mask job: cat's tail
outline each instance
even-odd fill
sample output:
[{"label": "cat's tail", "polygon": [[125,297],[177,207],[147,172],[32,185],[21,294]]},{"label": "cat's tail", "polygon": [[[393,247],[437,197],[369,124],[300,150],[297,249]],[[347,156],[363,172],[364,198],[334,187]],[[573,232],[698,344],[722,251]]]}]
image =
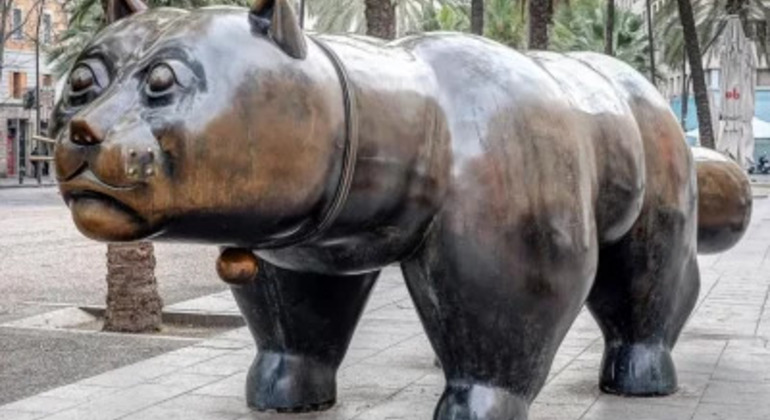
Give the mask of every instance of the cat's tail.
[{"label": "cat's tail", "polygon": [[698,253],[715,253],[724,251],[732,247],[741,239],[748,227],[752,210],[752,194],[749,180],[745,172],[731,159],[713,150],[693,146],[692,150],[696,165],[698,189]]}]

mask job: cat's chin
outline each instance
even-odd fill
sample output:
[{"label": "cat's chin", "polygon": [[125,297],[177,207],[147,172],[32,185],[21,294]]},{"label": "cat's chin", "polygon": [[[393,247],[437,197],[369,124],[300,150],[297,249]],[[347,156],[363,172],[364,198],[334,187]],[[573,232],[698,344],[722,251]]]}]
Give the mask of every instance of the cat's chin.
[{"label": "cat's chin", "polygon": [[152,235],[153,231],[149,223],[137,213],[124,204],[109,196],[102,194],[90,192],[80,192],[70,195],[68,201],[72,217],[78,229],[86,236],[92,239],[108,242],[120,242],[140,240]]}]

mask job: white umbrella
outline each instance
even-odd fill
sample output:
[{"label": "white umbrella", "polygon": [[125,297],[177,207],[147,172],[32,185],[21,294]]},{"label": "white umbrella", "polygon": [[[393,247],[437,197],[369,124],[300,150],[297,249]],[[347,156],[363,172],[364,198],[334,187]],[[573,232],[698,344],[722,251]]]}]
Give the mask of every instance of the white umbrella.
[{"label": "white umbrella", "polygon": [[720,90],[721,94],[718,131],[717,136],[716,149],[732,157],[743,167],[747,167],[753,163],[754,138],[752,123],[754,115],[754,94],[756,82],[756,64],[753,47],[749,40],[745,37],[739,17],[735,15],[731,15],[726,18],[727,22],[721,38],[720,58],[721,70]]},{"label": "white umbrella", "polygon": [[[755,139],[770,139],[770,122],[765,121],[756,117],[753,117],[751,127],[752,125],[752,129],[753,135]],[[687,138],[693,138],[699,141],[699,130],[696,128],[685,133]]]}]

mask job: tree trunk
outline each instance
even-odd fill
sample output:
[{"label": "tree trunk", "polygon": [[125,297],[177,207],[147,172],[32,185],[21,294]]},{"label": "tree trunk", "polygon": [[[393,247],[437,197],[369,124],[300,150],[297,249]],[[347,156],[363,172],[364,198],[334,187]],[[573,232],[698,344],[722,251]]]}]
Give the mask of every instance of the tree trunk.
[{"label": "tree trunk", "polygon": [[479,35],[483,35],[484,31],[484,0],[471,0],[471,33]]},{"label": "tree trunk", "polygon": [[738,15],[745,35],[750,38],[753,38],[753,31],[749,22],[749,13],[748,0],[727,0],[725,7],[725,11],[726,15]]},{"label": "tree trunk", "polygon": [[[0,61],[0,82],[2,82],[4,71],[4,54],[6,41],[10,34],[7,32],[8,27],[7,23],[10,17],[10,13],[13,8],[14,2],[13,0],[0,0],[3,7],[0,13]],[[13,27],[11,23],[11,29],[15,29]]]},{"label": "tree trunk", "polygon": [[653,30],[652,7],[652,0],[646,0],[646,18],[647,26],[649,51],[650,69],[650,80],[653,85],[657,86],[656,74],[655,51],[654,34]]},{"label": "tree trunk", "polygon": [[396,32],[395,3],[390,0],[365,0],[365,16],[367,28],[367,35],[385,39],[391,39],[395,38]]},{"label": "tree trunk", "polygon": [[677,0],[683,32],[684,41],[691,73],[695,102],[699,125],[699,133],[701,145],[708,148],[715,149],[715,144],[709,101],[709,96],[702,64],[702,59],[694,17],[692,6],[690,0]]},{"label": "tree trunk", "polygon": [[687,132],[687,126],[686,126],[689,103],[689,78],[686,71],[687,64],[686,55],[686,50],[685,52],[685,56],[683,60],[682,67],[682,78],[683,76],[681,99],[682,99],[681,106],[681,123],[683,131]]},{"label": "tree trunk", "polygon": [[607,0],[606,18],[605,27],[605,54],[610,55],[614,55],[614,37],[615,15],[615,0]]},{"label": "tree trunk", "polygon": [[551,0],[529,0],[529,34],[528,41],[530,50],[546,50],[549,44],[548,27],[551,7],[550,4]]},{"label": "tree trunk", "polygon": [[159,330],[161,325],[162,301],[159,295],[156,279],[154,275],[155,261],[152,242],[140,242],[139,243],[109,244],[107,254],[107,282],[108,286],[107,299],[107,306],[103,330],[107,331],[128,332],[147,332]]}]

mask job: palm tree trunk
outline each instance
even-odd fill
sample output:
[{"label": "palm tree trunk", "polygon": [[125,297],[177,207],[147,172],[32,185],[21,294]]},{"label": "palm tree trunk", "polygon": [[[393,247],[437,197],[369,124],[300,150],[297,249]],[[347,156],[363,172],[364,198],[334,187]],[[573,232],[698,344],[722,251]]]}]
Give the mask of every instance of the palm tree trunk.
[{"label": "palm tree trunk", "polygon": [[547,50],[549,42],[548,28],[551,12],[551,0],[529,0],[529,32],[528,45],[530,50]]},{"label": "palm tree trunk", "polygon": [[605,54],[610,55],[614,55],[614,37],[615,15],[615,0],[607,0],[606,18],[605,27]]},{"label": "palm tree trunk", "polygon": [[701,55],[692,6],[690,0],[677,0],[680,18],[683,30],[683,36],[692,78],[694,96],[699,125],[699,133],[701,145],[708,148],[715,149],[714,135],[709,102],[709,95],[706,84]]},{"label": "palm tree trunk", "polygon": [[484,29],[484,0],[471,0],[471,33],[479,35],[483,35]]},{"label": "palm tree trunk", "polygon": [[656,81],[655,48],[653,28],[652,11],[652,0],[646,0],[646,17],[648,37],[649,50],[650,70],[650,80],[653,85],[657,85]]},{"label": "palm tree trunk", "polygon": [[681,104],[681,124],[683,131],[687,132],[687,126],[686,126],[689,103],[689,78],[686,71],[687,64],[686,55],[686,50],[685,52],[685,56],[683,60],[682,67],[682,75],[683,79],[682,83]]},{"label": "palm tree trunk", "polygon": [[365,16],[367,27],[367,35],[385,39],[391,39],[395,38],[396,30],[395,7],[395,3],[390,0],[365,0]]},{"label": "palm tree trunk", "polygon": [[108,286],[107,299],[107,305],[103,329],[107,331],[128,332],[146,332],[159,330],[161,325],[162,301],[159,295],[156,279],[154,275],[155,261],[152,243],[148,242],[121,244],[109,244],[107,254],[107,282]]}]

